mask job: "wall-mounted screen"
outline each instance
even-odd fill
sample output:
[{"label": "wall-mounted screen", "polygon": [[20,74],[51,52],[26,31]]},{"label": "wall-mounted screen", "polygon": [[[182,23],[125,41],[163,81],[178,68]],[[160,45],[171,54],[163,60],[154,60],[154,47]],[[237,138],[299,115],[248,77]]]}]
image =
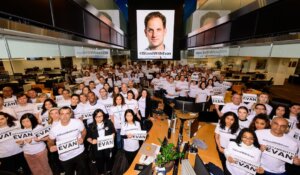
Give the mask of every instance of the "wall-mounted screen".
[{"label": "wall-mounted screen", "polygon": [[137,43],[138,59],[173,59],[173,52],[174,32],[174,28],[175,10],[137,10]]}]

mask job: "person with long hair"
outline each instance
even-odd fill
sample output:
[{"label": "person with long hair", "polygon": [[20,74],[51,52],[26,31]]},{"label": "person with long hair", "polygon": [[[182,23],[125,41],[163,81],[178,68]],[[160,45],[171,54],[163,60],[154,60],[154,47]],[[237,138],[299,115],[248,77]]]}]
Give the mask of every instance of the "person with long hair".
[{"label": "person with long hair", "polygon": [[264,129],[270,129],[270,121],[267,115],[265,114],[259,114],[255,116],[251,122],[249,126],[249,128],[253,131]]},{"label": "person with long hair", "polygon": [[128,108],[133,110],[136,116],[137,115],[139,116],[137,116],[140,120],[140,117],[138,113],[138,103],[136,99],[135,101],[135,95],[132,90],[129,90],[127,93],[127,98],[125,100],[126,105],[127,103]]},{"label": "person with long hair", "polygon": [[237,115],[233,112],[227,112],[225,113],[224,113],[215,129],[215,139],[217,147],[217,149],[223,168],[225,173],[229,172],[228,171],[226,167],[226,158],[224,155],[224,149],[226,149],[229,143],[230,139],[235,139],[237,136],[239,132],[239,124]]},{"label": "person with long hair", "polygon": [[125,112],[128,108],[128,107],[125,103],[124,97],[120,94],[117,94],[113,101],[113,105],[110,109],[110,118],[113,123],[116,130],[116,139],[117,149],[121,149],[123,148],[123,144],[120,132],[121,132],[122,123],[123,124],[125,123],[125,119],[124,117]]},{"label": "person with long hair", "polygon": [[125,152],[126,157],[130,166],[131,162],[132,163],[139,149],[140,145],[138,140],[132,139],[133,135],[132,131],[140,131],[141,129],[140,123],[137,120],[132,109],[127,109],[125,112],[125,124],[124,122],[121,128],[121,135],[124,140],[124,146],[123,148]]},{"label": "person with long hair", "polygon": [[91,149],[93,157],[93,161],[96,161],[96,165],[99,174],[102,174],[110,172],[112,168],[112,152],[113,152],[112,148],[108,148],[103,150],[98,150],[97,147],[97,138],[102,138],[105,136],[111,135],[115,135],[115,129],[113,123],[109,119],[105,117],[105,113],[100,109],[96,109],[93,114],[93,123],[92,123],[88,126],[87,141],[92,145]]},{"label": "person with long hair", "polygon": [[150,118],[152,120],[153,115],[152,104],[150,96],[147,90],[145,89],[144,88],[141,92],[140,98],[139,96],[138,99],[138,104],[139,114],[141,118],[141,122],[143,126],[143,124],[144,120],[148,118]]},{"label": "person with long hair", "polygon": [[[233,175],[250,175],[250,173],[249,173],[243,169],[239,168],[233,165],[238,163],[238,161],[247,161],[252,164],[259,166],[260,164],[260,160],[261,154],[260,147],[257,136],[256,136],[255,132],[251,130],[248,128],[243,128],[239,133],[235,141],[231,141],[228,146],[224,151],[227,160],[226,161],[226,166],[229,172]],[[257,173],[262,173],[264,172],[263,168],[259,167],[256,170]]]},{"label": "person with long hair", "polygon": [[54,100],[50,99],[46,99],[43,104],[42,107],[42,109],[38,116],[39,116],[39,123],[43,124],[41,125],[46,125],[48,124],[49,114],[49,110],[52,108],[57,107],[57,105]]},{"label": "person with long hair", "polygon": [[297,118],[297,122],[293,128],[288,134],[293,140],[297,142],[298,146],[298,154],[294,159],[294,165],[288,164],[286,164],[286,170],[289,175],[298,175],[300,171],[300,151],[299,153],[300,145],[300,115],[298,112]]},{"label": "person with long hair", "polygon": [[196,106],[200,107],[199,108],[199,112],[207,111],[206,110],[208,100],[209,102],[210,96],[211,95],[208,89],[206,89],[206,82],[202,81],[203,82],[199,83],[199,87],[196,91],[196,95],[195,100]]},{"label": "person with long hair", "polygon": [[119,93],[120,95],[120,88],[118,86],[114,86],[113,89],[112,94],[112,98],[116,97]]},{"label": "person with long hair", "polygon": [[[22,140],[16,141],[16,143],[20,144],[22,147],[24,154],[24,156],[30,168],[33,175],[38,175],[42,174],[47,175],[52,175],[52,171],[49,165],[48,160],[48,152],[46,146],[47,145],[43,142],[48,140],[48,136],[41,138],[29,138]],[[21,128],[34,131],[38,131],[39,129],[43,128],[42,126],[38,124],[38,121],[34,115],[30,113],[25,113],[21,118],[20,120]]]},{"label": "person with long hair", "polygon": [[0,171],[5,171],[12,172],[17,174],[20,167],[22,167],[24,174],[27,175],[31,174],[30,170],[24,157],[23,151],[20,146],[16,143],[13,137],[12,133],[20,128],[20,124],[14,117],[9,114],[4,112],[0,112],[0,133],[2,133],[6,135],[0,142],[0,163],[1,161]]}]

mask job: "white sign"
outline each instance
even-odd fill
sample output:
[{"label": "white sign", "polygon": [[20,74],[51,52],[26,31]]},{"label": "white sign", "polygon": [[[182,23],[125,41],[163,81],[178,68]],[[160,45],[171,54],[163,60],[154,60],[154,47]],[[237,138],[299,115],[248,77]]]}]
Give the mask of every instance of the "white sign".
[{"label": "white sign", "polygon": [[41,111],[42,109],[43,103],[36,103],[35,106],[36,104],[35,108],[36,106],[36,111]]},{"label": "white sign", "polygon": [[12,134],[13,130],[17,129],[19,127],[12,127],[7,129],[6,129],[0,132],[0,142],[1,142],[11,139],[13,135]]},{"label": "white sign", "polygon": [[32,130],[28,129],[18,129],[20,130],[13,131],[13,137],[16,141],[32,138],[34,136],[32,132]]},{"label": "white sign", "polygon": [[235,162],[236,163],[232,164],[234,166],[245,171],[246,171],[251,174],[255,175],[256,173],[256,169],[260,167],[259,166],[254,164],[253,163],[253,162],[243,158],[240,158],[236,156],[234,158]]},{"label": "white sign", "polygon": [[79,47],[75,47],[75,56],[78,57],[82,57],[99,58],[103,58],[105,59],[110,58],[110,50],[108,49],[99,49],[95,48]]},{"label": "white sign", "polygon": [[225,88],[221,87],[213,87],[213,93],[214,95],[218,95],[223,93],[223,89]]},{"label": "white sign", "polygon": [[275,143],[271,142],[267,142],[266,146],[266,150],[263,152],[266,154],[283,161],[292,164],[293,162],[293,157],[295,156],[295,152],[289,150],[285,148],[281,148],[283,147]]},{"label": "white sign", "polygon": [[224,96],[212,96],[212,103],[214,104],[221,105],[225,105],[224,100]]},{"label": "white sign", "polygon": [[106,136],[99,138],[98,136],[97,141],[97,146],[98,150],[101,150],[109,148],[113,148],[114,146],[114,139],[113,135],[108,135],[110,136]]},{"label": "white sign", "polygon": [[248,102],[253,103],[251,102],[256,103],[257,101],[257,95],[255,94],[249,94],[243,93],[243,95],[242,99],[243,103]]},{"label": "white sign", "polygon": [[194,58],[205,58],[210,57],[214,56],[212,57],[225,56],[229,56],[229,48],[227,47],[225,48],[220,48],[212,49],[208,49],[194,50]]},{"label": "white sign", "polygon": [[48,136],[51,129],[51,128],[50,124],[49,126],[44,127],[36,131],[34,131],[34,135],[39,139],[43,138],[44,137]]},{"label": "white sign", "polygon": [[145,131],[131,131],[132,136],[133,135],[131,139],[140,140],[146,140],[147,134],[147,132]]},{"label": "white sign", "polygon": [[88,113],[83,113],[82,116],[83,116],[83,120],[93,119],[91,118],[93,117],[91,112],[86,112]]},{"label": "white sign", "polygon": [[14,98],[8,98],[10,99],[5,99],[4,102],[4,107],[12,107],[17,106],[17,100]]},{"label": "white sign", "polygon": [[79,148],[78,139],[76,138],[77,139],[67,140],[57,141],[56,144],[57,146],[58,154],[62,154],[78,148]]}]

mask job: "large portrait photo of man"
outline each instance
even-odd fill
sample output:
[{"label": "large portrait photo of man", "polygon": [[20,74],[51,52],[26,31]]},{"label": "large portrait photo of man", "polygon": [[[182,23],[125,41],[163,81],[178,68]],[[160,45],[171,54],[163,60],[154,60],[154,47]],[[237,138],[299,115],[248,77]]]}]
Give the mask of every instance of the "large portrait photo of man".
[{"label": "large portrait photo of man", "polygon": [[174,27],[174,20],[175,10],[137,10],[137,39],[138,59],[173,59],[173,49]]}]

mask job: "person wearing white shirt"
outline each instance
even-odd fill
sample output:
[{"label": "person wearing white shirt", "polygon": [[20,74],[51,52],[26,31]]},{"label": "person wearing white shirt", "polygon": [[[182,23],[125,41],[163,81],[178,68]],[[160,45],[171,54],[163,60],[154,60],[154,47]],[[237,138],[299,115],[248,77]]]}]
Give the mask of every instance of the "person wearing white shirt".
[{"label": "person wearing white shirt", "polygon": [[27,91],[26,95],[27,95],[29,99],[28,100],[29,103],[36,103],[37,97],[37,92],[33,89],[31,89]]},{"label": "person wearing white shirt", "polygon": [[[256,105],[255,103],[254,110],[251,111],[254,111],[254,115],[252,112],[249,116],[248,114],[248,118],[251,122],[254,118],[254,117],[260,114],[266,114],[266,106],[263,104],[257,103]],[[268,119],[268,116],[267,117]]]},{"label": "person wearing white shirt", "polygon": [[108,113],[104,105],[100,103],[97,99],[95,94],[93,92],[89,92],[88,95],[88,103],[81,112],[85,126],[89,125],[93,121],[92,116],[93,112],[97,109],[101,109],[103,110],[105,114],[109,114]]},{"label": "person wearing white shirt", "polygon": [[197,81],[192,80],[189,87],[189,95],[190,101],[193,101],[194,102],[196,97],[197,91],[199,87],[198,86]]},{"label": "person wearing white shirt", "polygon": [[123,145],[120,132],[121,132],[121,125],[125,123],[125,119],[124,116],[125,112],[128,108],[128,107],[125,103],[124,97],[122,95],[118,94],[114,97],[114,104],[111,108],[110,113],[109,115],[111,120],[114,124],[114,126],[116,130],[116,139],[117,149],[119,149],[123,148]]},{"label": "person wearing white shirt", "polygon": [[108,113],[108,114],[110,113],[110,109],[113,105],[113,98],[109,97],[108,94],[107,90],[103,88],[101,89],[100,90],[100,97],[98,101],[99,101],[99,103],[105,106],[106,110]]},{"label": "person wearing white shirt", "polygon": [[64,89],[62,93],[62,97],[63,97],[60,101],[56,101],[58,106],[58,107],[69,106],[71,102],[71,97],[70,90],[66,89]]},{"label": "person wearing white shirt", "polygon": [[38,113],[38,119],[40,124],[44,125],[48,125],[49,115],[49,110],[52,108],[57,107],[57,104],[51,99],[46,99],[43,104],[42,106],[42,110]]},{"label": "person wearing white shirt", "polygon": [[[286,168],[287,174],[291,175],[295,175],[299,174],[300,170],[300,154],[299,150],[298,150],[298,153],[294,160],[294,164],[293,165],[289,164],[286,164]],[[298,114],[297,119],[297,121],[294,127],[288,134],[293,140],[297,142],[298,146],[299,147],[297,148],[300,149],[300,118],[300,114]]]},{"label": "person wearing white shirt", "polygon": [[[259,167],[260,163],[261,152],[259,148],[260,148],[257,137],[254,131],[251,130],[247,128],[243,128],[240,132],[235,141],[231,141],[228,146],[224,151],[227,160],[226,162],[226,166],[231,175],[252,175],[256,173],[263,173],[264,171],[262,167]],[[258,168],[256,168],[256,172],[252,173],[250,173],[245,170],[239,166],[234,165],[239,163],[241,161],[245,161],[243,162],[246,166],[250,166],[249,165],[244,162],[246,162],[258,166]]]},{"label": "person wearing white shirt", "polygon": [[82,89],[85,87],[84,83],[80,83],[78,86],[78,88],[75,92],[75,94],[81,95],[80,94],[82,93]]},{"label": "person wearing white shirt", "polygon": [[18,171],[21,166],[25,175],[30,175],[31,173],[26,161],[22,150],[20,146],[21,145],[18,145],[13,137],[12,133],[20,129],[20,122],[18,121],[12,116],[4,112],[0,112],[0,132],[3,136],[0,141],[0,163],[1,161],[0,171],[5,171],[12,172],[18,174]]},{"label": "person wearing white shirt", "polygon": [[55,141],[59,143],[64,141],[75,140],[77,141],[78,146],[71,150],[70,151],[59,154],[59,158],[63,166],[65,171],[65,175],[74,175],[76,170],[76,175],[84,175],[88,174],[88,167],[86,164],[86,158],[84,154],[84,147],[83,143],[86,135],[86,130],[81,120],[75,119],[71,119],[72,114],[72,110],[68,107],[62,107],[59,111],[60,119],[59,123],[51,128],[49,135],[50,141],[49,139],[48,145],[51,152],[56,152],[61,145],[55,145]]},{"label": "person wearing white shirt", "polygon": [[[272,120],[271,125],[271,129],[257,130],[256,129],[256,134],[258,138],[260,145],[260,149],[262,150],[261,165],[264,169],[266,174],[283,175],[286,174],[285,163],[284,161],[279,159],[275,157],[278,152],[282,149],[288,152],[295,153],[297,152],[298,148],[298,146],[296,142],[291,138],[287,135],[285,134],[288,130],[288,121],[285,119],[281,117],[277,117]],[[293,163],[295,160],[295,158],[293,158]],[[273,156],[269,155],[273,153]]]},{"label": "person wearing white shirt", "polygon": [[[268,104],[269,100],[269,94],[265,93],[261,93],[258,97],[257,99],[257,103],[264,104],[266,108],[266,111],[267,115],[271,115],[270,114],[272,111],[273,107]],[[249,103],[248,106],[250,106],[251,110],[254,106],[254,104],[253,103]],[[255,114],[253,110],[250,112]]]},{"label": "person wearing white shirt", "polygon": [[210,93],[208,89],[206,89],[206,84],[205,82],[201,82],[199,85],[199,87],[196,91],[196,95],[195,102],[198,107],[199,105],[200,112],[205,111],[206,111],[207,105],[208,100],[209,102],[210,97]]},{"label": "person wearing white shirt", "polygon": [[125,98],[123,99],[127,98],[127,93],[128,89],[127,84],[123,83],[122,82],[120,94]]},{"label": "person wearing white shirt", "polygon": [[74,118],[78,119],[82,118],[82,112],[84,109],[83,110],[82,105],[79,105],[79,100],[80,102],[79,95],[75,94],[74,93],[71,97],[71,101],[70,108],[72,109],[74,116]]},{"label": "person wearing white shirt", "polygon": [[236,115],[237,113],[237,111],[240,106],[246,106],[246,105],[242,103],[242,100],[241,95],[240,95],[236,93],[234,95],[233,93],[231,100],[233,101],[230,103],[226,103],[223,107],[221,111],[219,109],[219,105],[215,105],[215,108],[220,118],[224,113],[225,113],[229,111],[234,112]]},{"label": "person wearing white shirt", "polygon": [[3,87],[2,92],[3,92],[4,106],[5,107],[10,107],[12,108],[16,106],[17,104],[17,99],[15,95],[13,95],[13,89],[11,87],[7,86],[5,87]]},{"label": "person wearing white shirt", "polygon": [[300,112],[300,104],[298,103],[294,103],[290,105],[289,109],[290,113],[289,116],[289,120],[294,121],[292,122],[298,123],[297,116]]},{"label": "person wearing white shirt", "polygon": [[228,171],[226,167],[226,158],[224,154],[224,149],[226,149],[227,148],[230,141],[230,139],[235,139],[237,136],[239,132],[239,127],[238,118],[236,114],[232,112],[226,112],[221,118],[215,129],[215,138],[217,149],[224,171],[225,172],[227,172]]},{"label": "person wearing white shirt", "polygon": [[156,74],[156,77],[155,78],[151,80],[151,85],[152,85],[154,89],[154,93],[156,96],[160,96],[158,94],[161,87],[160,86],[161,83],[160,78],[160,74]]},{"label": "person wearing white shirt", "polygon": [[248,108],[244,106],[240,106],[238,109],[238,110],[237,114],[238,112],[239,125],[240,129],[247,128],[248,128],[251,122],[248,117]]},{"label": "person wearing white shirt", "polygon": [[17,97],[18,104],[15,108],[14,106],[14,111],[16,114],[17,119],[19,120],[22,116],[23,114],[28,113],[34,113],[35,109],[35,105],[31,103],[28,103],[27,101],[28,99],[26,95],[24,94],[19,94]]},{"label": "person wearing white shirt", "polygon": [[[30,138],[26,138],[21,140],[17,140],[16,143],[21,145],[24,153],[24,156],[31,170],[32,174],[39,174],[52,175],[52,171],[49,165],[48,160],[48,156],[47,154],[48,152],[46,148],[46,144],[43,142],[48,140],[48,137],[39,138],[33,137]],[[32,130],[32,132],[37,131],[43,128],[43,126],[39,125],[38,124],[38,120],[33,114],[27,113],[22,116],[20,120],[22,130],[23,129]]]},{"label": "person wearing white shirt", "polygon": [[89,84],[89,89],[93,92],[94,92],[97,97],[99,97],[100,96],[99,91],[99,89],[97,89],[94,81],[90,81]]},{"label": "person wearing white shirt", "polygon": [[134,114],[133,110],[129,109],[128,108],[125,112],[125,121],[122,125],[121,130],[121,135],[124,140],[124,147],[125,155],[127,159],[129,164],[131,164],[133,161],[139,149],[139,141],[134,139],[132,139],[134,130],[135,131],[140,131],[141,129],[140,123],[138,122],[134,116]]},{"label": "person wearing white shirt", "polygon": [[3,96],[4,95],[0,94],[0,112],[3,112],[7,113],[12,116],[16,118],[16,115],[13,109],[14,108],[9,107],[5,107],[4,105],[4,101]]},{"label": "person wearing white shirt", "polygon": [[132,109],[134,111],[135,115],[138,115],[138,109],[139,111],[138,107],[138,103],[136,99],[135,101],[135,93],[134,95],[133,91],[129,90],[127,93],[127,98],[125,100],[126,105],[127,103],[128,109]]},{"label": "person wearing white shirt", "polygon": [[128,85],[128,90],[131,90],[134,94],[135,98],[134,96],[134,99],[138,99],[137,98],[139,94],[137,89],[135,88],[134,87],[134,81],[133,80],[129,80]]},{"label": "person wearing white shirt", "polygon": [[169,78],[169,83],[166,83],[166,86],[165,86],[167,94],[165,95],[166,99],[170,102],[174,101],[174,98],[177,97],[178,97],[178,93],[176,91],[176,84],[174,82],[174,78],[172,77]]},{"label": "person wearing white shirt", "polygon": [[176,84],[176,91],[179,92],[179,96],[178,99],[186,100],[188,94],[189,86],[189,85],[187,81],[185,81],[185,77],[184,76],[180,76],[180,82],[179,80]]}]

